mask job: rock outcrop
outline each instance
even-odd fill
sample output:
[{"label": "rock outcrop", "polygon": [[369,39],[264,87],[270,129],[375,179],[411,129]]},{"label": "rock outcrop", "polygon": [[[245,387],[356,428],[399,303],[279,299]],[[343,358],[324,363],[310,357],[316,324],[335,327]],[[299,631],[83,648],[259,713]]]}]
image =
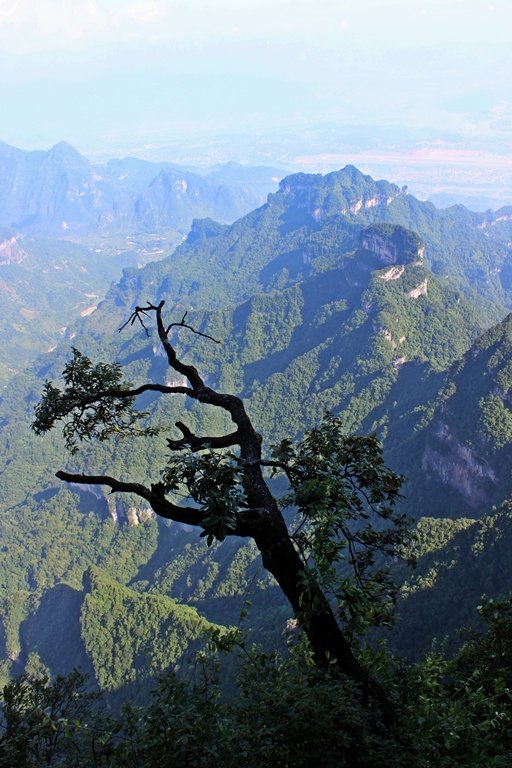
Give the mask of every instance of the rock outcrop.
[{"label": "rock outcrop", "polygon": [[425,248],[421,239],[417,234],[399,225],[385,224],[376,224],[361,231],[359,242],[359,251],[363,259],[369,255],[377,258],[377,263],[383,266],[397,265],[402,266],[402,270],[389,270],[381,277],[385,280],[396,279],[403,274],[403,265],[422,263],[425,255]]}]

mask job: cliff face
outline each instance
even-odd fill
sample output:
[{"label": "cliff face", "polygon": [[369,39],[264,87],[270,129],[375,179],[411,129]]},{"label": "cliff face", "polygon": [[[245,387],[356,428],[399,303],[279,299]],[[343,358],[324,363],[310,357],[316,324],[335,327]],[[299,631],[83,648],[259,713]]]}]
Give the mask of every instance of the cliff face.
[{"label": "cliff face", "polygon": [[[401,226],[389,224],[376,224],[365,229],[360,233],[359,244],[359,250],[363,259],[369,254],[377,258],[381,266],[413,264],[422,264],[424,259],[425,247],[420,237],[415,233]],[[395,272],[392,277],[390,273],[383,279],[395,279],[399,275]]]},{"label": "cliff face", "polygon": [[442,516],[450,516],[454,514],[481,515],[511,496],[510,478],[512,473],[512,314],[479,337],[466,354],[446,373],[429,420],[408,442],[409,462],[404,449],[399,459],[409,478],[407,494],[415,505],[425,504],[425,513]]},{"label": "cliff face", "polygon": [[17,236],[12,236],[0,242],[0,266],[15,264],[20,264],[26,257],[26,252],[22,247]]},{"label": "cliff face", "polygon": [[500,237],[510,239],[512,231],[512,206],[505,206],[495,211],[489,210],[482,216],[480,216],[477,225],[478,228],[484,230],[490,230],[494,229]]},{"label": "cliff face", "polygon": [[98,514],[103,513],[104,518],[109,518],[115,523],[121,525],[127,525],[131,527],[137,526],[155,517],[154,513],[150,507],[132,504],[127,498],[120,495],[106,493],[102,486],[88,485],[73,485],[74,489],[80,494],[84,493],[91,494],[99,501]]},{"label": "cliff face", "polygon": [[448,424],[439,421],[434,425],[421,459],[421,467],[428,477],[435,477],[438,482],[456,491],[462,498],[470,510],[477,510],[490,501],[497,484],[497,475],[487,460],[478,454],[474,448],[461,440]]}]

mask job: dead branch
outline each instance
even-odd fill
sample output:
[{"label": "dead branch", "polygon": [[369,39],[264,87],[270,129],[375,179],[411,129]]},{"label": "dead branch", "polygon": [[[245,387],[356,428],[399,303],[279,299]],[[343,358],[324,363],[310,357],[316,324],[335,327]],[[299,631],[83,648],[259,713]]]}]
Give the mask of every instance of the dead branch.
[{"label": "dead branch", "polygon": [[173,327],[178,327],[178,328],[182,327],[186,328],[196,334],[212,341],[215,343],[220,344],[221,342],[213,337],[196,329],[192,326],[186,323],[185,322],[188,312],[185,312],[180,322],[174,322],[167,326],[166,331],[167,336]]},{"label": "dead branch", "polygon": [[149,307],[143,308],[136,306],[135,309],[128,319],[118,330],[120,332],[129,325],[133,326],[136,321],[138,320],[142,326],[148,337],[149,337],[149,333],[148,329],[144,323],[141,316],[149,317],[148,311],[152,309],[151,304]]},{"label": "dead branch", "polygon": [[[136,306],[135,309],[128,319],[118,330],[120,332],[129,325],[133,326],[136,321],[140,323],[144,330],[147,336],[149,336],[149,331],[142,318],[142,316],[149,318],[149,312],[153,311],[158,313],[162,309],[164,302],[162,301],[158,306],[152,305],[149,301],[147,307],[142,307]],[[188,314],[186,310],[180,321],[171,323],[164,329],[166,338],[173,328],[185,328],[195,334],[212,341],[219,345],[221,341],[206,333],[199,331],[191,325],[185,322]]]}]

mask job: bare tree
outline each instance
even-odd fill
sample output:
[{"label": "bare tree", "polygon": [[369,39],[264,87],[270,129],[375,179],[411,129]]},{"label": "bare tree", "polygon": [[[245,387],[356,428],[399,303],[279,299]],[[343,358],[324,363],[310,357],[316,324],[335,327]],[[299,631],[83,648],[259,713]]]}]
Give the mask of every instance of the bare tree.
[{"label": "bare tree", "polygon": [[[228,412],[235,429],[220,436],[194,434],[181,420],[176,423],[182,437],[167,441],[172,454],[157,482],[148,486],[103,475],[58,472],[56,477],[69,483],[108,486],[112,492],[131,493],[144,498],[159,517],[199,527],[209,542],[229,535],[253,539],[261,555],[263,565],[284,593],[309,640],[317,664],[336,666],[360,685],[367,700],[377,702],[387,723],[394,721],[393,707],[385,691],[360,663],[351,645],[350,621],[356,614],[355,605],[367,605],[371,622],[387,616],[392,596],[391,583],[377,561],[382,554],[395,554],[404,535],[405,519],[393,510],[402,480],[384,466],[376,437],[343,436],[337,419],[327,419],[319,429],[311,430],[297,447],[286,439],[265,459],[262,454],[262,436],[256,431],[240,397],[216,391],[207,385],[195,367],[180,361],[169,336],[176,326],[200,333],[184,321],[164,325],[163,302],[136,308],[128,323],[139,321],[145,327],[152,315],[170,367],[184,378],[184,385],[146,384],[133,388],[123,383],[119,364],[94,364],[77,350],[63,372],[65,387],[63,391],[46,381],[44,396],[36,408],[34,429],[38,434],[49,430],[62,418],[68,447],[75,452],[77,439],[104,438],[119,432],[136,432],[144,416],[133,407],[135,398],[148,391],[170,396],[178,394]],[[276,500],[267,481],[269,473],[283,473],[290,489],[284,502]],[[336,618],[329,592],[336,580],[343,585],[337,590],[340,620]],[[295,531],[291,533],[282,510],[287,505],[294,511]],[[177,494],[184,489],[191,502],[184,507]],[[339,569],[340,560],[350,569],[350,579],[345,571]]]}]

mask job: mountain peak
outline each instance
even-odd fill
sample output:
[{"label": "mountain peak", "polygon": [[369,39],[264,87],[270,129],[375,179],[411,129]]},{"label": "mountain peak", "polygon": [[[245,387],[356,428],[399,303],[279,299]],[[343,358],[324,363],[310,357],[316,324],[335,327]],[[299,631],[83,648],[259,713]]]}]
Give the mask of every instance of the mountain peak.
[{"label": "mountain peak", "polygon": [[65,141],[61,141],[52,147],[48,152],[48,159],[76,167],[88,167],[90,162],[71,145]]},{"label": "mountain peak", "polygon": [[286,206],[292,206],[303,209],[317,221],[335,214],[354,216],[362,210],[379,206],[386,206],[402,193],[399,187],[386,181],[376,181],[370,176],[364,174],[354,166],[348,165],[342,169],[325,175],[317,174],[295,173],[284,178],[280,183],[278,193],[269,196],[269,203],[273,204],[276,200],[282,200]]}]

